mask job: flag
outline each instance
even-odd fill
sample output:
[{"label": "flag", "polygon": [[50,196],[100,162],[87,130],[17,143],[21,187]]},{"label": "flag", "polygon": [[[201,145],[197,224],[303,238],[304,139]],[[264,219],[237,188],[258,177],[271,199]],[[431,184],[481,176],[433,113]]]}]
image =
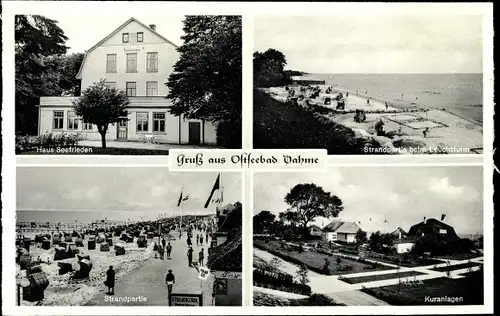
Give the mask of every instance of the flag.
[{"label": "flag", "polygon": [[216,190],[219,190],[220,180],[220,174],[219,174],[216,180],[209,196],[204,206],[204,208],[208,208],[209,205],[212,199],[213,195]]},{"label": "flag", "polygon": [[185,197],[183,197],[183,193],[182,190],[178,200],[177,206],[179,207],[183,201],[185,201],[189,199],[189,194]]},{"label": "flag", "polygon": [[445,219],[446,215],[447,214],[441,214],[441,221],[443,221]]}]

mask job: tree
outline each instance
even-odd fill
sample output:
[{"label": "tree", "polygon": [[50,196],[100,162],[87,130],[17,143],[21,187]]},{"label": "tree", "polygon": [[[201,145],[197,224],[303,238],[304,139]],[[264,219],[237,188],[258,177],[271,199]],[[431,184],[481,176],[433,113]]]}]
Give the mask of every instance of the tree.
[{"label": "tree", "polygon": [[205,16],[187,16],[184,22],[183,45],[177,49],[181,56],[174,66],[174,72],[169,76],[167,85],[169,89],[168,98],[172,98],[172,106],[169,112],[175,115],[183,115],[189,119],[202,119],[218,124],[218,140],[221,136],[219,130],[220,128],[232,138],[225,141],[225,147],[241,148],[242,78],[242,56],[241,16]]},{"label": "tree", "polygon": [[113,124],[118,122],[128,115],[126,108],[130,102],[128,97],[125,92],[109,86],[103,78],[102,80],[90,86],[82,92],[82,96],[74,102],[75,111],[76,115],[82,117],[83,122],[94,124],[96,125],[101,136],[102,148],[106,148],[106,139],[105,139],[109,124]]},{"label": "tree", "polygon": [[326,191],[321,187],[313,183],[305,183],[294,186],[286,196],[284,200],[289,206],[288,210],[279,216],[301,227],[303,234],[308,234],[307,224],[317,217],[324,217],[328,218],[333,217],[337,217],[339,213],[343,210],[342,202],[340,198]]},{"label": "tree", "polygon": [[51,96],[52,95],[59,95],[57,91],[51,90],[42,77],[48,73],[50,69],[46,63],[47,58],[54,55],[61,55],[66,53],[67,49],[65,45],[67,38],[64,34],[63,30],[57,25],[58,22],[39,15],[15,15],[15,85],[16,129],[17,134],[37,134],[37,124],[32,123],[38,121],[38,110],[36,106],[41,95]]},{"label": "tree", "polygon": [[305,285],[309,282],[308,275],[308,270],[306,265],[305,264],[301,264],[296,273],[298,279],[300,284]]},{"label": "tree", "polygon": [[359,229],[356,234],[356,239],[357,243],[362,244],[367,243],[367,233],[361,229]]},{"label": "tree", "polygon": [[275,49],[272,48],[262,53],[256,51],[253,56],[254,72],[254,85],[258,87],[262,87],[279,86],[285,84],[285,79],[284,68],[287,62],[285,57],[283,53]]},{"label": "tree", "polygon": [[276,217],[276,216],[269,211],[265,210],[259,213],[253,217],[253,228],[254,232],[258,233],[269,232],[269,230]]}]

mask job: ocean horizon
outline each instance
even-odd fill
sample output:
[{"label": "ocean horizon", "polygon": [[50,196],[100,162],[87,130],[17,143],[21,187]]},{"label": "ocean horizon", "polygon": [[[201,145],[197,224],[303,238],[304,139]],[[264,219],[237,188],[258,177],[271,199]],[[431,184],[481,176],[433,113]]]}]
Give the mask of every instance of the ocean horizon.
[{"label": "ocean horizon", "polygon": [[370,96],[401,102],[402,94],[404,102],[412,103],[417,106],[439,108],[482,123],[483,119],[483,73],[432,73],[428,74],[414,73],[371,73],[344,74],[320,73],[306,73],[318,79],[324,80],[327,85],[335,86],[353,92],[358,91],[362,95],[367,91]]},{"label": "ocean horizon", "polygon": [[[48,222],[52,223],[73,224],[87,224],[98,221],[103,221],[121,223],[143,221],[152,221],[156,220],[158,215],[163,214],[163,218],[177,217],[181,215],[181,211],[124,211],[120,212],[114,211],[83,211],[37,210],[18,210],[16,213],[16,223],[27,222],[27,223],[31,222],[44,223]],[[212,212],[186,212],[182,215],[192,215],[203,216],[212,214]]]}]

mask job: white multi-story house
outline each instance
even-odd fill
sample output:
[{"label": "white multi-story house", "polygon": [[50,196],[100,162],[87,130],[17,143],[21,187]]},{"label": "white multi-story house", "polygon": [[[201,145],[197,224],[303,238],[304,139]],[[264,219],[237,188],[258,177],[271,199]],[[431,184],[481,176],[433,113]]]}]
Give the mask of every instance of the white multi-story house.
[{"label": "white multi-story house", "polygon": [[[166,98],[169,89],[165,84],[179,56],[175,45],[157,32],[155,25],[146,25],[135,19],[131,18],[87,51],[77,76],[81,81],[82,90],[104,78],[108,84],[125,91],[130,98],[128,109],[128,116],[118,123],[109,125],[106,140],[138,140],[151,139],[163,143],[188,144],[195,145],[216,144],[216,128],[212,123],[201,120],[188,120],[181,116],[175,116],[167,112],[172,100]],[[75,115],[72,101],[77,97],[42,97],[39,106],[39,135],[51,133],[76,133],[89,140],[101,140],[96,126],[85,123]]]}]

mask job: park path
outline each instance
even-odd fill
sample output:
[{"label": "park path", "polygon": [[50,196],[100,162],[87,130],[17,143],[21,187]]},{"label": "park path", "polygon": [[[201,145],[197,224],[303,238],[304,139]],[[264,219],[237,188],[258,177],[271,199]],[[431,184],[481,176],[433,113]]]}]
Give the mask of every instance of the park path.
[{"label": "park path", "polygon": [[[93,297],[93,299],[87,305],[110,306],[124,305],[133,306],[150,305],[159,306],[168,306],[168,297],[165,282],[165,276],[169,269],[173,270],[176,282],[173,288],[173,293],[186,294],[203,294],[203,301],[204,305],[212,305],[212,291],[213,279],[209,277],[208,279],[203,281],[198,278],[198,272],[196,268],[188,266],[187,252],[186,233],[184,233],[182,238],[171,241],[172,249],[172,260],[162,260],[154,257],[145,262],[142,266],[132,271],[121,279],[116,282],[115,287],[115,295],[112,296],[114,300],[127,297],[134,298],[142,297],[148,299],[141,302],[137,300],[129,302],[123,302],[109,301],[110,297],[103,292]],[[195,237],[193,240],[193,261],[197,262],[199,250],[203,247],[196,245]],[[207,248],[205,245],[205,263],[208,257]],[[158,241],[156,237],[152,242]],[[196,237],[196,232],[192,234]]]}]

